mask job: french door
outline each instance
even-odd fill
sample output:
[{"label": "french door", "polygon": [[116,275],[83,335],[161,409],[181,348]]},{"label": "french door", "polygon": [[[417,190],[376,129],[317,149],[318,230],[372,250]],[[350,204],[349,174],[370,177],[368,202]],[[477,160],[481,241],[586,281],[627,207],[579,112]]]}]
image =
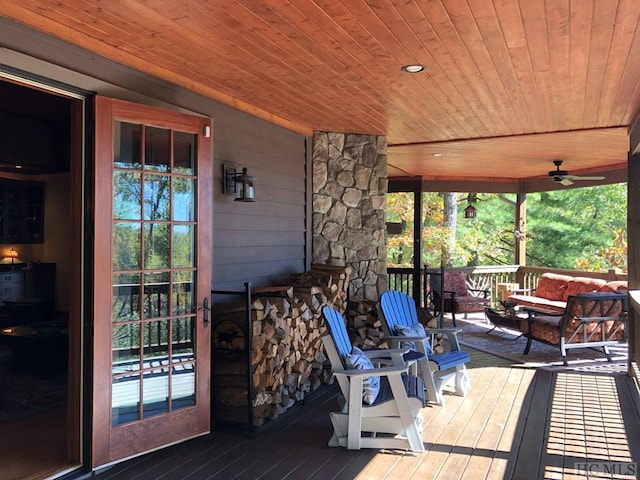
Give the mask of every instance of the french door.
[{"label": "french door", "polygon": [[210,119],[178,113],[98,96],[95,103],[94,241],[93,312],[94,324],[93,365],[92,467],[103,465],[207,432],[210,428],[210,341],[208,300],[211,288],[211,256],[212,148]]}]

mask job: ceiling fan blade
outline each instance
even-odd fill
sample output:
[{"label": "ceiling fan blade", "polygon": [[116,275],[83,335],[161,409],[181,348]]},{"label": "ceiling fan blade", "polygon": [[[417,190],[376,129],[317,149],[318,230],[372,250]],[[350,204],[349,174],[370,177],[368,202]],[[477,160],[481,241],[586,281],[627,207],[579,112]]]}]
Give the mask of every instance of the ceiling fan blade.
[{"label": "ceiling fan blade", "polygon": [[591,181],[596,181],[603,180],[606,178],[603,176],[574,176],[572,175],[568,177],[572,180]]},{"label": "ceiling fan blade", "polygon": [[568,186],[573,184],[573,180],[572,182],[569,178],[564,177],[566,178],[562,178],[559,183],[560,183],[565,186]]}]

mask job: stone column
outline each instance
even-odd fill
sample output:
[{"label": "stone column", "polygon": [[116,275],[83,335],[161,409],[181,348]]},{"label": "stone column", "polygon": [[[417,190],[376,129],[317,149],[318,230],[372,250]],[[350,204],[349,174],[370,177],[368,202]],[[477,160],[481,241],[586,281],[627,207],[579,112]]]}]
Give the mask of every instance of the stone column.
[{"label": "stone column", "polygon": [[382,136],[321,132],[315,132],[313,138],[313,262],[331,265],[351,266],[353,270],[349,295],[362,299],[376,301],[387,288],[386,255],[386,230],[385,215],[387,185],[386,137]]}]

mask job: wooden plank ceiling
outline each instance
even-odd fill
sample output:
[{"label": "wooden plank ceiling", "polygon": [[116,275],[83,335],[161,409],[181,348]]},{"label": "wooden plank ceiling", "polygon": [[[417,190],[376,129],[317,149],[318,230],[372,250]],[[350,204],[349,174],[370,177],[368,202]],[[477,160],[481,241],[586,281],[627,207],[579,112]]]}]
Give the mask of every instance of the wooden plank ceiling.
[{"label": "wooden plank ceiling", "polygon": [[[554,159],[563,159],[563,168],[573,174],[590,173],[625,166],[628,148],[627,129],[640,108],[640,41],[637,37],[640,7],[638,0],[302,0],[290,1],[180,0],[24,0],[0,2],[0,16],[49,34],[120,63],[210,97],[306,135],[315,130],[388,135],[389,176],[421,176],[432,179],[487,179],[508,181],[547,176]],[[403,73],[401,65],[422,63],[427,71],[415,74]]]}]

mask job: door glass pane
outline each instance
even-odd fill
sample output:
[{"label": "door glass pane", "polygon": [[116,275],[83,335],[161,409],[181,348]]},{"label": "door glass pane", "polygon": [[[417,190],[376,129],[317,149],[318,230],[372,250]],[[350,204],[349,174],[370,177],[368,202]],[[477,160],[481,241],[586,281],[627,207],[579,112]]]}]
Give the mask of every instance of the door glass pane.
[{"label": "door glass pane", "polygon": [[144,251],[145,257],[143,269],[158,269],[169,268],[169,237],[168,232],[169,228],[167,224],[155,223],[148,223],[144,225]]},{"label": "door glass pane", "polygon": [[112,425],[115,426],[125,423],[137,420],[140,418],[139,408],[140,404],[140,373],[114,377],[112,384]]},{"label": "door glass pane", "polygon": [[114,270],[132,270],[140,268],[140,249],[141,245],[140,232],[140,223],[115,223],[113,227],[113,256],[112,261]]},{"label": "door glass pane", "polygon": [[194,221],[194,209],[195,195],[194,182],[192,179],[179,177],[174,179],[173,188],[172,209],[173,207],[173,220],[176,221],[190,222]]},{"label": "door glass pane", "polygon": [[128,324],[118,324],[113,327],[112,350],[113,373],[117,374],[130,371],[135,371],[140,369],[140,323],[130,323]]},{"label": "door glass pane", "polygon": [[141,192],[140,173],[127,171],[115,171],[113,176],[114,206],[113,212],[114,219],[129,220],[141,220]]},{"label": "door glass pane", "polygon": [[113,276],[113,287],[112,318],[113,322],[118,322],[136,320],[140,320],[140,280],[141,276],[138,274],[117,274]]},{"label": "door glass pane", "polygon": [[190,225],[175,225],[173,228],[173,259],[172,266],[176,268],[194,267],[194,251],[195,247],[194,240],[194,226]]},{"label": "door glass pane", "polygon": [[188,317],[173,320],[172,337],[172,352],[175,358],[181,361],[192,360],[194,359],[194,322],[195,317]]},{"label": "door glass pane", "polygon": [[165,366],[161,368],[156,368],[151,371],[145,373],[143,377],[143,418],[147,418],[156,415],[169,412],[169,368]]},{"label": "door glass pane", "polygon": [[193,175],[196,153],[197,138],[195,134],[180,132],[174,132],[174,172],[187,175]]},{"label": "door glass pane", "polygon": [[128,169],[135,168],[139,168],[142,164],[141,146],[142,130],[142,125],[116,121],[114,127],[114,134],[115,138],[114,145],[114,165],[119,168],[124,168]]},{"label": "door glass pane", "polygon": [[152,170],[165,172],[169,171],[171,157],[170,142],[170,130],[147,126],[145,129],[145,170]]},{"label": "door glass pane", "polygon": [[178,271],[173,274],[172,302],[173,308],[172,314],[176,316],[192,313],[195,313],[195,293],[194,272],[190,271]]},{"label": "door glass pane", "polygon": [[169,356],[168,330],[169,320],[162,320],[160,321],[147,322],[143,324],[143,361],[146,368],[157,366],[159,364],[167,364]]},{"label": "door glass pane", "polygon": [[193,363],[179,365],[174,367],[175,374],[172,376],[171,391],[172,408],[175,409],[195,405],[195,371]]},{"label": "door glass pane", "polygon": [[170,177],[165,175],[160,175],[144,174],[144,195],[145,199],[144,206],[144,219],[160,221],[169,219],[169,204],[170,192],[169,183]]},{"label": "door glass pane", "polygon": [[144,319],[169,316],[169,300],[170,274],[167,272],[151,273],[144,275],[145,282],[144,287]]}]

